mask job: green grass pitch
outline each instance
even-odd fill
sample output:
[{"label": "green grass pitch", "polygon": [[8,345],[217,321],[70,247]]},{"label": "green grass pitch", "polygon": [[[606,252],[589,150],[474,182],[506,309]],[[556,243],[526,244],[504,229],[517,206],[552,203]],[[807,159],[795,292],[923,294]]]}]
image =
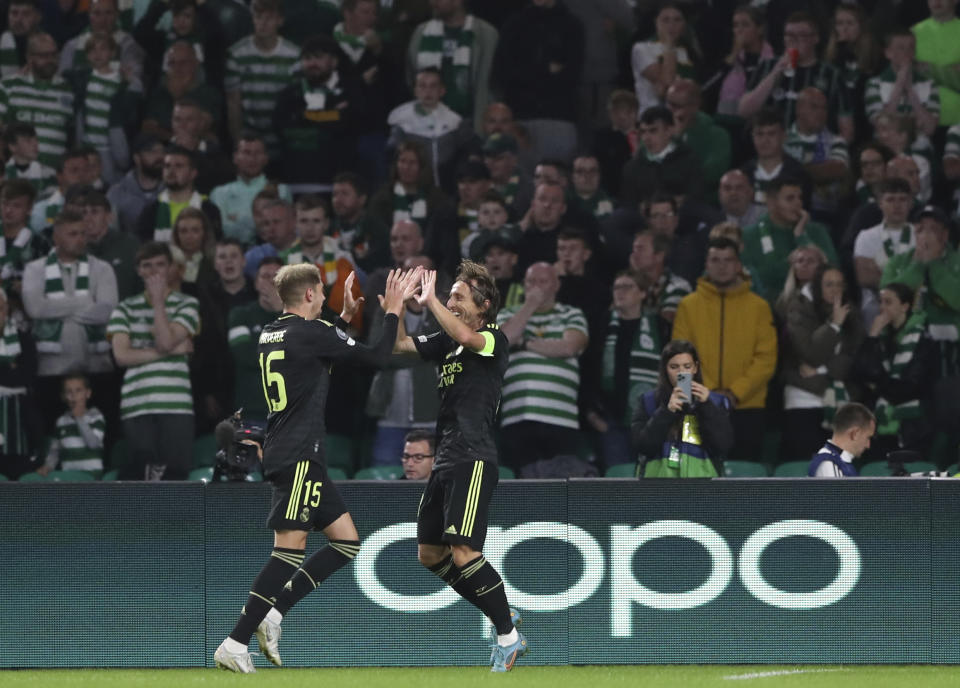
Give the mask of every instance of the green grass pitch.
[{"label": "green grass pitch", "polygon": [[214,669],[155,669],[0,670],[0,684],[5,688],[190,688],[197,686],[204,688],[281,685],[285,688],[316,688],[321,685],[342,688],[470,688],[500,685],[528,688],[554,688],[558,686],[600,688],[615,686],[634,688],[752,688],[756,687],[813,688],[954,688],[960,679],[960,667],[915,665],[879,666],[751,666],[735,665],[713,666],[600,666],[524,667],[519,664],[510,674],[493,675],[485,667],[386,668],[261,669],[254,675],[238,675]]}]

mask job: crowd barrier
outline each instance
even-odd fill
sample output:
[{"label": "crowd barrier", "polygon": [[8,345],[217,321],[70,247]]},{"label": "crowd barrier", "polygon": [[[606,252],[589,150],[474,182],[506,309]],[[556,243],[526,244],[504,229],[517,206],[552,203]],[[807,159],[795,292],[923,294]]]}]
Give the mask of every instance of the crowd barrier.
[{"label": "crowd barrier", "polygon": [[[485,554],[503,574],[510,601],[521,611],[532,650],[523,664],[757,663],[960,663],[960,544],[960,481],[945,479],[766,480],[641,481],[623,480],[503,481],[495,492]],[[5,640],[0,667],[211,667],[213,651],[231,629],[253,580],[272,548],[272,535],[264,525],[271,497],[268,484],[0,483],[0,568],[3,572],[0,626]],[[422,484],[399,482],[348,482],[339,486],[362,536],[360,555],[295,607],[284,621],[283,654],[285,666],[485,665],[489,628],[482,615],[420,566],[416,560],[415,517]],[[317,535],[310,537],[308,555],[324,541]]]}]

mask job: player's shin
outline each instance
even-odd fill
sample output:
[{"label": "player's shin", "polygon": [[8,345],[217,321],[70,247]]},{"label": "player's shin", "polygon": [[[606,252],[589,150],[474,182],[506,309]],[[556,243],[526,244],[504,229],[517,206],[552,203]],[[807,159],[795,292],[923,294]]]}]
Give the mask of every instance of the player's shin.
[{"label": "player's shin", "polygon": [[322,583],[327,577],[353,560],[359,550],[360,544],[359,540],[331,540],[327,546],[319,550],[306,560],[285,585],[274,606],[280,614],[286,614],[292,606]]}]

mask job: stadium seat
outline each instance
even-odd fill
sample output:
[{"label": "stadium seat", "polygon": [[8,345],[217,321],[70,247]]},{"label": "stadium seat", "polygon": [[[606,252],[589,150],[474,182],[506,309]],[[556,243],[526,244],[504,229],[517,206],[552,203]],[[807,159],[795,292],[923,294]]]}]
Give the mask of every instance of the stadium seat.
[{"label": "stadium seat", "polygon": [[209,482],[212,480],[213,470],[213,466],[207,467],[196,468],[190,471],[188,480],[193,481],[198,481]]},{"label": "stadium seat", "polygon": [[30,471],[19,476],[18,480],[22,482],[44,482],[48,480],[48,477],[35,472],[36,471]]},{"label": "stadium seat", "polygon": [[905,470],[909,473],[921,473],[937,471],[937,468],[935,464],[931,462],[921,461],[911,462],[904,464]]},{"label": "stadium seat", "polygon": [[768,471],[765,464],[749,461],[728,460],[724,462],[724,477],[730,478],[753,477],[768,477]]},{"label": "stadium seat", "polygon": [[516,475],[514,471],[510,468],[505,466],[498,466],[498,471],[499,479],[515,479]]},{"label": "stadium seat", "polygon": [[347,473],[343,469],[336,467],[328,467],[327,472],[328,476],[331,480],[338,481],[342,481],[348,479]]},{"label": "stadium seat", "polygon": [[216,460],[217,446],[215,436],[211,433],[198,436],[194,439],[192,453],[194,467],[212,467]]},{"label": "stadium seat", "polygon": [[952,476],[960,473],[960,464],[955,463],[950,466],[946,469],[948,473]]},{"label": "stadium seat", "polygon": [[327,434],[325,443],[326,455],[328,470],[331,468],[337,468],[348,474],[353,472],[354,464],[354,443],[353,438],[345,435],[335,434]]},{"label": "stadium seat", "polygon": [[48,475],[48,480],[52,481],[69,482],[76,482],[97,481],[97,474],[89,471],[73,470],[57,470],[51,471]]},{"label": "stadium seat", "polygon": [[859,475],[867,477],[888,477],[892,474],[886,460],[881,460],[866,464],[859,469]]},{"label": "stadium seat", "polygon": [[8,477],[5,475],[1,473],[0,474],[0,482],[7,481],[9,481]]},{"label": "stadium seat", "polygon": [[357,471],[354,475],[354,480],[391,480],[399,478],[402,473],[402,469],[398,466],[371,466]]},{"label": "stadium seat", "polygon": [[101,476],[101,481],[115,481],[118,479],[119,471],[115,468],[104,473],[102,477]]},{"label": "stadium seat", "polygon": [[622,464],[616,464],[607,468],[604,477],[619,478],[632,478],[636,477],[637,465],[634,463],[624,463]]},{"label": "stadium seat", "polygon": [[121,437],[115,441],[109,453],[109,462],[110,468],[118,470],[126,464],[127,460],[127,443],[125,438]]},{"label": "stadium seat", "polygon": [[807,461],[790,461],[778,465],[774,470],[773,477],[807,477],[810,463]]}]

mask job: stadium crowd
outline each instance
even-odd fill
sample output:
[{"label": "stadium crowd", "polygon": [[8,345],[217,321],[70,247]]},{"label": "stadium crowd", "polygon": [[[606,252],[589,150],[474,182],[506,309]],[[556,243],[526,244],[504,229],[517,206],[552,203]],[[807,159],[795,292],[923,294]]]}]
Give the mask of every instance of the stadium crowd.
[{"label": "stadium crowd", "polygon": [[[0,471],[9,478],[74,468],[132,479],[182,479],[214,458],[208,439],[216,423],[239,407],[249,421],[265,418],[264,372],[255,355],[259,332],[282,310],[272,279],[283,264],[314,262],[323,274],[331,322],[350,295],[365,298],[352,337],[375,338],[382,319],[377,299],[390,268],[435,267],[441,295],[464,257],[485,264],[501,289],[498,322],[513,347],[500,412],[501,463],[523,477],[602,475],[659,447],[664,437],[643,427],[676,384],[663,350],[690,356],[696,376],[693,397],[716,400],[731,428],[713,436],[725,459],[766,464],[809,460],[829,437],[834,412],[847,401],[862,401],[877,417],[877,436],[862,460],[875,461],[900,448],[944,468],[956,462],[960,413],[960,264],[956,223],[960,213],[960,27],[955,0],[757,0],[741,5],[731,0],[250,0],[8,0],[0,15],[0,113],[5,171],[0,197],[0,326]],[[387,370],[334,369],[327,412],[330,463],[349,474],[372,465],[399,469],[408,431],[433,427],[438,407],[436,367],[399,355]],[[406,332],[417,335],[438,329],[430,313],[411,302],[405,316]]]}]

